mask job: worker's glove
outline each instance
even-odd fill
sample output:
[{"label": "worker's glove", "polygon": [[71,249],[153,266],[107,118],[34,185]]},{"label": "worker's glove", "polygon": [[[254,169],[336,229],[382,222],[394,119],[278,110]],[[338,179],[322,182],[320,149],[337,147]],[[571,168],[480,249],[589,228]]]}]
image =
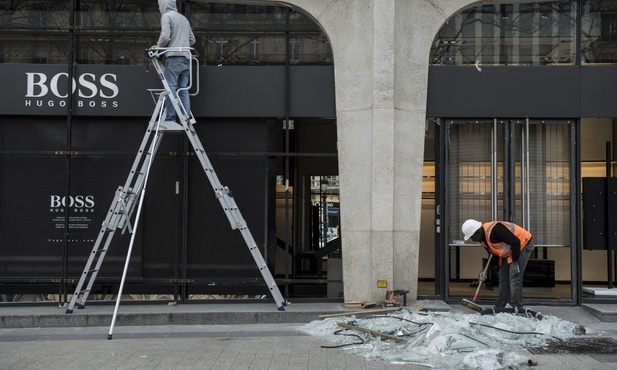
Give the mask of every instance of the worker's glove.
[{"label": "worker's glove", "polygon": [[517,261],[510,263],[509,270],[510,274],[510,278],[512,278],[516,276],[520,273],[520,270],[519,265]]},{"label": "worker's glove", "polygon": [[487,274],[483,271],[481,271],[479,275],[479,280],[482,282],[486,281],[487,277]]}]

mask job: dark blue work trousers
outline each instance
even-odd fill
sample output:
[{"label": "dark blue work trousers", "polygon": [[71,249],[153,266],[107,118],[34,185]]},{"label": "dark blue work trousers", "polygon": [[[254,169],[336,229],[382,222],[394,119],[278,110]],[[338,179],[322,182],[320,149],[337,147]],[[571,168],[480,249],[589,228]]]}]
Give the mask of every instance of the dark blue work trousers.
[{"label": "dark blue work trousers", "polygon": [[523,308],[523,298],[522,294],[524,273],[530,256],[535,247],[531,241],[526,247],[521,250],[518,262],[520,271],[519,274],[511,278],[510,275],[510,264],[507,263],[507,259],[503,257],[499,271],[499,298],[497,302],[496,308],[502,308],[509,303],[514,308]]},{"label": "dark blue work trousers", "polygon": [[[175,95],[178,89],[187,87],[189,83],[190,72],[189,70],[190,66],[189,61],[187,58],[180,56],[173,56],[166,59],[164,75],[170,88],[171,92]],[[183,90],[178,94],[181,104],[184,108],[186,115],[190,117],[190,102],[188,92],[187,90]],[[166,114],[165,121],[176,121],[176,113],[170,98],[165,100]]]}]

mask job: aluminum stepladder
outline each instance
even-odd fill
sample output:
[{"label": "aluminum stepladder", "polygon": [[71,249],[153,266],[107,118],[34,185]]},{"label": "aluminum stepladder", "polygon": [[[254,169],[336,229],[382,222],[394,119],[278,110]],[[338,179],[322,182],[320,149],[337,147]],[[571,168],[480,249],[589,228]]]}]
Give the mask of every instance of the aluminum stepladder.
[{"label": "aluminum stepladder", "polygon": [[[192,62],[197,59],[191,55],[192,48],[157,48],[145,50],[145,54],[153,64],[164,88],[160,93],[147,129],[124,186],[119,186],[80,278],[66,311],[67,315],[73,312],[75,304],[82,310],[85,306],[86,302],[116,231],[121,228],[123,233],[128,229],[131,238],[112,322],[113,327],[123,288],[142,207],[149,173],[152,163],[165,132],[185,132],[195,152],[231,225],[232,229],[238,229],[243,237],[279,310],[283,311],[287,304],[282,296],[238,207],[229,189],[221,184],[193,126],[195,120],[191,113],[185,110],[178,96],[181,90],[190,90],[193,81]],[[178,89],[177,93],[173,94],[164,75],[159,58],[170,52],[186,53],[191,63],[189,85],[186,89]],[[170,125],[163,121],[165,114],[165,99],[170,99],[181,124]],[[132,226],[130,219],[137,206],[137,212]],[[109,340],[112,335],[110,329]],[[87,288],[83,289],[85,283]]]}]

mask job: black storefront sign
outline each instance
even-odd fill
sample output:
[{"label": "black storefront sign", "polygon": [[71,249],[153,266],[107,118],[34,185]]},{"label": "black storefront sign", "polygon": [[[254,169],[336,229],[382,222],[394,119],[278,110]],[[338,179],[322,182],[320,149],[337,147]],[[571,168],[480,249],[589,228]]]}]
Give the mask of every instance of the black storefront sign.
[{"label": "black storefront sign", "polygon": [[[76,65],[70,84],[67,65],[26,64],[0,64],[0,70],[5,88],[0,91],[0,115],[28,115],[65,116],[70,112],[76,116],[148,116],[152,114],[155,102],[150,91],[162,89],[161,81],[152,67],[148,70],[143,66],[95,65]],[[336,117],[334,99],[334,72],[331,66],[300,66],[291,68],[287,83],[285,66],[263,66],[257,67],[235,66],[221,67],[199,66],[199,72],[194,68],[195,81],[199,74],[199,84],[194,82],[192,91],[197,94],[191,97],[191,110],[196,117],[309,117],[332,118]],[[72,92],[73,104],[69,110],[69,85]],[[286,97],[286,83],[289,84],[289,102]]]}]

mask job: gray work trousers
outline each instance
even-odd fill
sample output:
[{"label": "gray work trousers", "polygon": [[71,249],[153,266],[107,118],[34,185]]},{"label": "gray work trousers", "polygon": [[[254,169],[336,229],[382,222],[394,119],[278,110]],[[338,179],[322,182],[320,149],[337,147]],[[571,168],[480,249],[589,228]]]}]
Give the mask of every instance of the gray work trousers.
[{"label": "gray work trousers", "polygon": [[535,248],[535,247],[531,241],[526,247],[521,250],[518,262],[519,265],[520,273],[510,279],[510,267],[505,257],[501,261],[501,265],[499,269],[499,297],[495,307],[502,308],[508,303],[514,308],[523,308],[523,302],[522,290],[523,286],[523,277],[530,255]]}]

